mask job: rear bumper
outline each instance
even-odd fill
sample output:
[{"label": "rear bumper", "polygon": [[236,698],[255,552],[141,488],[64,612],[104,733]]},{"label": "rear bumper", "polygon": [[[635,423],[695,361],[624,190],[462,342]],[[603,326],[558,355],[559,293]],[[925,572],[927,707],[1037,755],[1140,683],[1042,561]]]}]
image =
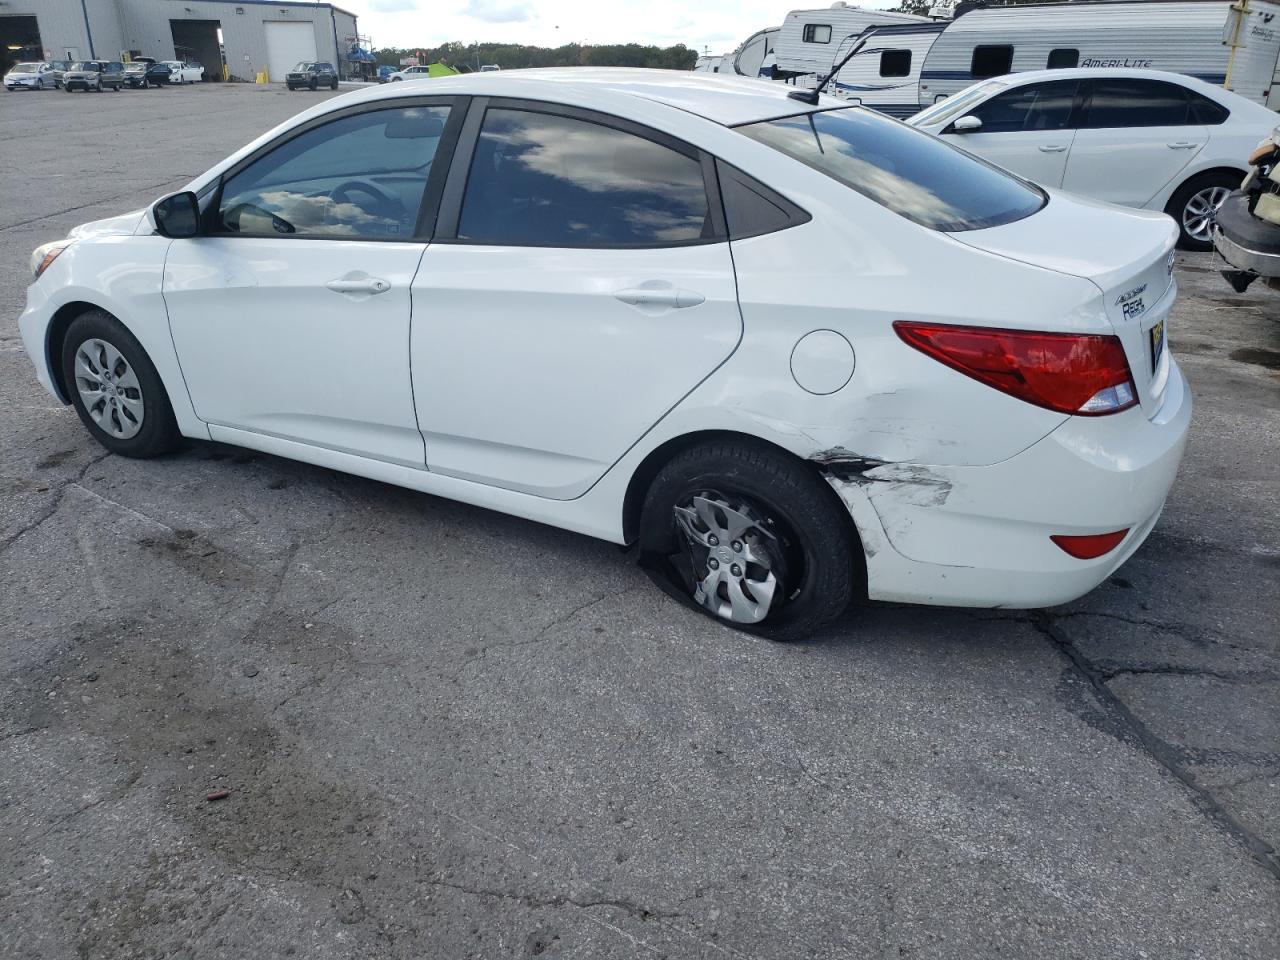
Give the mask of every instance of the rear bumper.
[{"label": "rear bumper", "polygon": [[[934,467],[893,463],[867,471],[854,480],[828,478],[854,517],[866,549],[869,593],[872,599],[978,607],[1042,607],[1074,600],[1100,583],[1136,550],[1155,526],[1183,455],[1192,411],[1191,394],[1179,368],[1171,362],[1163,405],[1150,420],[1138,407],[1106,418],[1072,418],[1043,439],[1006,461],[986,467]],[[1052,534],[1081,535],[1106,533],[1122,529],[1130,531],[1117,548],[1102,557],[1087,561],[1072,558],[1049,539]]]},{"label": "rear bumper", "polygon": [[1250,248],[1227,237],[1219,226],[1215,225],[1213,232],[1213,242],[1215,250],[1226,263],[1237,270],[1243,271],[1265,277],[1280,277],[1280,254],[1270,253]]}]

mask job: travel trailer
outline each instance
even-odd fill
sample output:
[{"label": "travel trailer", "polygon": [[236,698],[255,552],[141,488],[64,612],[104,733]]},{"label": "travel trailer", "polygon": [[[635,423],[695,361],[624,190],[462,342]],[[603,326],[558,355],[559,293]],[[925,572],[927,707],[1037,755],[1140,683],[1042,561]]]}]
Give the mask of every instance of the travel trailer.
[{"label": "travel trailer", "polygon": [[842,44],[834,59],[837,64],[846,56],[854,44],[865,40],[866,44],[837,74],[827,88],[827,92],[895,117],[904,118],[920,110],[920,79],[927,55],[938,37],[948,25],[944,23],[912,23],[869,27],[861,35]]},{"label": "travel trailer", "polygon": [[1015,72],[1070,67],[1115,67],[1146,68],[1186,74],[1227,89],[1266,105],[1280,52],[1280,5],[1262,0],[1245,0],[1243,14],[1225,0],[1118,2],[1111,0],[1081,0],[1073,2],[970,9],[946,26],[929,49],[919,79],[919,105],[927,106],[981,79]]},{"label": "travel trailer", "polygon": [[837,63],[836,50],[842,47],[848,53],[850,42],[868,28],[877,25],[928,23],[926,18],[902,13],[864,9],[838,1],[828,8],[795,10],[787,15],[775,42],[776,67],[774,78],[811,86],[817,74],[826,74]]},{"label": "travel trailer", "polygon": [[699,56],[696,61],[693,70],[697,72],[706,72],[719,73],[723,71],[724,65],[727,58],[726,55],[711,55],[705,54]]},{"label": "travel trailer", "polygon": [[732,58],[733,72],[743,76],[772,78],[776,63],[775,44],[781,28],[775,27],[758,31],[750,36],[737,48]]}]

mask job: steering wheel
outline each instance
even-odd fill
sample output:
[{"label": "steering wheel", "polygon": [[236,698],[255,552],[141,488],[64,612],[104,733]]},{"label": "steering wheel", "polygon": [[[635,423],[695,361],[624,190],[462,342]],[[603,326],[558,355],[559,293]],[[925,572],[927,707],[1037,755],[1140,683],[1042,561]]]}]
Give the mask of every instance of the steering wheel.
[{"label": "steering wheel", "polygon": [[[330,213],[334,204],[352,204],[383,219],[402,225],[406,218],[406,208],[400,199],[369,182],[360,180],[348,180],[334,187],[329,193]],[[351,198],[352,193],[362,193],[376,202],[373,208],[369,209]]]}]

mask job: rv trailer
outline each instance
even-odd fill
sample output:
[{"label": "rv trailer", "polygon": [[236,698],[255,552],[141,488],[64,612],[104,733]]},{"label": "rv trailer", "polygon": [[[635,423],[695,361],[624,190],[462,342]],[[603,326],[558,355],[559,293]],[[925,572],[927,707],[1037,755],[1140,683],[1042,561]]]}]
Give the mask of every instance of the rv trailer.
[{"label": "rv trailer", "polygon": [[1082,0],[1067,2],[957,10],[961,15],[947,26],[928,51],[920,78],[920,107],[926,107],[982,79],[1017,72],[1068,67],[1126,67],[1155,69],[1185,74],[1228,89],[1263,105],[1267,102],[1280,51],[1280,5],[1262,0],[1241,0],[1244,11],[1237,22],[1233,4],[1222,0],[1141,0]]},{"label": "rv trailer", "polygon": [[776,63],[775,44],[780,31],[778,27],[759,30],[746,39],[733,54],[732,61],[733,71],[741,76],[773,78],[773,68]]},{"label": "rv trailer", "polygon": [[919,23],[929,23],[926,18],[908,14],[864,9],[838,1],[829,8],[794,10],[787,15],[775,41],[776,65],[774,79],[787,80],[801,86],[813,86],[817,75],[828,73],[838,61],[835,55],[838,48],[849,49],[848,39],[856,37],[869,27],[879,25]]},{"label": "rv trailer", "polygon": [[694,72],[708,72],[717,73],[722,72],[726,58],[727,60],[727,55],[711,55],[705,54],[698,57],[693,68]]},{"label": "rv trailer", "polygon": [[866,40],[866,44],[837,74],[827,88],[828,93],[899,118],[910,116],[920,110],[920,77],[928,53],[947,23],[916,23],[870,27],[858,37],[850,39],[837,53],[835,62],[839,63],[854,43]]}]

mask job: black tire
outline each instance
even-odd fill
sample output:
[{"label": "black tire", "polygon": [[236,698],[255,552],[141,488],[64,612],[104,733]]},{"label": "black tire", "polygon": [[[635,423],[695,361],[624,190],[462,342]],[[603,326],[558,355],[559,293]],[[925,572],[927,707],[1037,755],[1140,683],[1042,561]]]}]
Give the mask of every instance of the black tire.
[{"label": "black tire", "polygon": [[314,92],[318,89],[318,81],[314,78],[312,78],[309,83],[309,89]]},{"label": "black tire", "polygon": [[1187,225],[1187,205],[1195,196],[1203,191],[1224,187],[1228,192],[1239,188],[1245,174],[1225,171],[1213,171],[1191,178],[1175,191],[1164,211],[1175,220],[1179,228],[1178,246],[1186,250],[1207,251],[1212,249],[1212,240],[1207,237],[1198,237],[1189,232]]},{"label": "black tire", "polygon": [[339,82],[335,77],[330,84],[330,89],[334,91],[338,90]]},{"label": "black tire", "polygon": [[[139,459],[155,457],[173,450],[179,445],[181,438],[167,393],[157,371],[137,339],[118,321],[106,312],[94,309],[83,313],[70,324],[62,345],[61,360],[64,381],[78,415],[88,430],[101,445],[112,453]],[[75,371],[75,356],[82,344],[92,339],[101,339],[111,344],[125,359],[136,375],[144,407],[140,428],[137,433],[126,439],[113,436],[99,426],[87,409],[78,389]]]},{"label": "black tire", "polygon": [[[639,561],[663,590],[723,624],[777,641],[802,640],[840,616],[855,595],[863,593],[864,565],[860,543],[850,517],[833,491],[810,466],[766,445],[743,440],[715,442],[682,451],[664,466],[649,486],[642,508],[638,533]],[[675,519],[675,508],[709,491],[746,507],[762,519],[773,537],[767,548],[781,584],[761,622],[743,623],[720,617],[694,600],[697,563],[707,573],[712,558],[696,559]]]}]

